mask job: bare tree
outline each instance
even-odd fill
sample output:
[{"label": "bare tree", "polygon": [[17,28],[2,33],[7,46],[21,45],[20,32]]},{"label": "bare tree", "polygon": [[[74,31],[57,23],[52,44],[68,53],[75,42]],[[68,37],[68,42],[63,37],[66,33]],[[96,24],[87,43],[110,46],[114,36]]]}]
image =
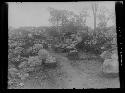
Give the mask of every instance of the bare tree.
[{"label": "bare tree", "polygon": [[114,21],[115,19],[114,20],[115,16],[113,9],[112,11],[110,11],[107,9],[105,8],[107,7],[101,7],[99,11],[98,12],[97,18],[98,18],[100,22],[99,22],[98,26],[102,28],[106,27],[108,22],[111,20],[115,23]]},{"label": "bare tree", "polygon": [[58,32],[59,30],[59,23],[61,20],[61,15],[59,11],[60,10],[57,10],[53,8],[51,8],[49,7],[48,9],[50,13],[51,16],[49,20],[55,27],[56,25]]},{"label": "bare tree", "polygon": [[69,11],[63,10],[58,10],[53,8],[49,8],[50,14],[51,16],[49,20],[52,24],[56,26],[59,32],[59,27],[60,25],[63,29],[64,27],[68,22],[68,19],[70,15],[71,15]]},{"label": "bare tree", "polygon": [[97,24],[96,20],[97,22],[96,16],[97,18],[97,14],[98,4],[96,3],[92,3],[91,6],[93,14],[94,20],[94,31],[96,28],[96,22]]},{"label": "bare tree", "polygon": [[86,24],[87,18],[89,15],[87,10],[89,9],[85,8],[81,10],[83,11],[80,12],[80,17],[82,20],[83,25],[85,26]]}]

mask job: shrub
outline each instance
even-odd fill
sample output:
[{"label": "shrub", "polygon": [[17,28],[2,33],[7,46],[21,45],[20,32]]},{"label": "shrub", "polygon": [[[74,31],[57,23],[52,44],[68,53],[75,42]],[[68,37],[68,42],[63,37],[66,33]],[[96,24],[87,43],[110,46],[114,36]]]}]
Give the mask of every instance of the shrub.
[{"label": "shrub", "polygon": [[41,44],[35,44],[31,47],[31,51],[30,52],[35,55],[37,55],[39,51],[39,50],[43,48],[43,45]]},{"label": "shrub", "polygon": [[110,28],[106,28],[102,29],[97,28],[96,31],[92,31],[94,30],[87,32],[89,33],[82,33],[82,41],[76,45],[76,48],[80,51],[81,50],[85,51],[84,50],[90,51],[88,52],[93,52],[93,53],[101,55],[100,54],[105,50],[100,48],[106,45],[108,50],[109,49],[112,47],[112,41],[115,42],[116,40],[113,41],[113,38],[116,38],[116,34],[115,30],[109,27]]}]

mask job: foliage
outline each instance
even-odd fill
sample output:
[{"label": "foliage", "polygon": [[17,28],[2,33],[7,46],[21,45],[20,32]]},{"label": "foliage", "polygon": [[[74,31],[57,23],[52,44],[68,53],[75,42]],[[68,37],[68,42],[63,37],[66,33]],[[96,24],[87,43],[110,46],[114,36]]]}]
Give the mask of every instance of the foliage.
[{"label": "foliage", "polygon": [[[111,49],[113,46],[112,45],[114,41],[114,45],[117,45],[116,40],[116,34],[115,30],[116,31],[114,28],[116,27],[108,27],[103,29],[97,28],[97,30],[95,31],[89,31],[88,33],[84,33],[82,36],[82,38],[83,38],[81,42],[76,45],[77,48],[81,50],[81,49],[84,50],[90,51],[94,53],[99,54],[108,49]],[[105,47],[103,50],[102,47]]]},{"label": "foliage", "polygon": [[15,88],[21,86],[19,85],[23,86],[23,83],[21,82],[21,78],[20,80],[18,74],[19,72],[20,71],[15,68],[12,67],[8,69],[8,88],[11,89]]},{"label": "foliage", "polygon": [[41,44],[34,44],[33,46],[29,48],[29,53],[30,51],[33,55],[37,55],[39,50],[43,48],[43,45]]}]

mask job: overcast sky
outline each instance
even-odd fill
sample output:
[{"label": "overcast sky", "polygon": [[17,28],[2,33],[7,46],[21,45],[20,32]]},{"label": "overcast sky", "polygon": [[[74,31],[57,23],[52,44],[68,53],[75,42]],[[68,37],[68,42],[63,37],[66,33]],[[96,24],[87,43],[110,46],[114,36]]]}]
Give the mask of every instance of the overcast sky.
[{"label": "overcast sky", "polygon": [[[50,16],[49,13],[50,12],[46,9],[49,7],[52,7],[56,9],[63,9],[73,11],[74,13],[78,13],[84,8],[89,8],[90,17],[88,17],[87,21],[87,25],[93,27],[93,19],[92,12],[90,8],[91,2],[32,2],[34,3],[30,2],[19,3],[10,2],[9,5],[9,17],[8,15],[9,21],[9,26],[11,26],[17,28],[21,26],[47,26],[51,25],[48,20]],[[101,2],[99,2],[99,6],[104,6],[111,11],[113,10],[114,12],[115,6],[115,2],[111,1],[105,2],[107,1],[103,2],[105,1]],[[110,21],[109,24],[112,24]]]}]

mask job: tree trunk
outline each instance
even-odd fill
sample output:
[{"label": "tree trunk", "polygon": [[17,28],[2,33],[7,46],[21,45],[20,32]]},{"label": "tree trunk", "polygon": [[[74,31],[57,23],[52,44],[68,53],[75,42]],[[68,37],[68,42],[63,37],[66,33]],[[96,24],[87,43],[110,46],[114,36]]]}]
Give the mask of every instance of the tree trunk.
[{"label": "tree trunk", "polygon": [[96,12],[94,15],[94,32],[96,29]]},{"label": "tree trunk", "polygon": [[97,8],[97,4],[95,2],[93,5],[92,3],[92,8],[94,19],[94,32],[96,29],[96,18]]}]

